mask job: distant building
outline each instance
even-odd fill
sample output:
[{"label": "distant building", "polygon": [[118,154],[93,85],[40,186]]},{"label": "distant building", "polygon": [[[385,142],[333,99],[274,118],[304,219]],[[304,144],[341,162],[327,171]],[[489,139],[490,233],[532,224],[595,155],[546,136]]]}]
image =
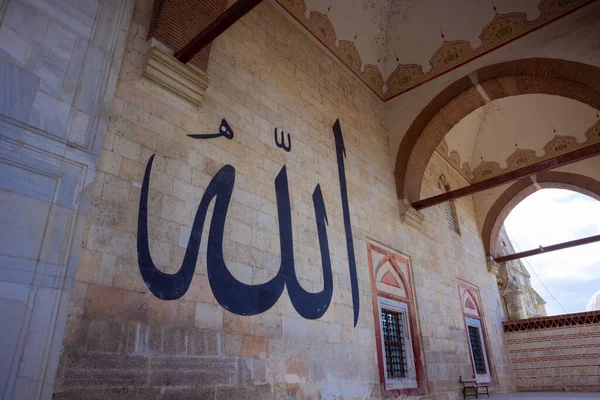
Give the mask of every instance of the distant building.
[{"label": "distant building", "polygon": [[[521,260],[519,259],[501,264],[498,276],[498,285],[506,316],[511,320],[529,318],[543,316],[547,315],[545,306],[546,302],[532,286],[530,279],[531,277]],[[504,227],[502,227],[498,240],[498,251],[499,255],[512,254],[516,252],[510,240]],[[509,304],[516,308],[511,312]]]},{"label": "distant building", "polygon": [[600,290],[593,295],[592,296],[589,301],[586,308],[586,311],[600,311]]}]

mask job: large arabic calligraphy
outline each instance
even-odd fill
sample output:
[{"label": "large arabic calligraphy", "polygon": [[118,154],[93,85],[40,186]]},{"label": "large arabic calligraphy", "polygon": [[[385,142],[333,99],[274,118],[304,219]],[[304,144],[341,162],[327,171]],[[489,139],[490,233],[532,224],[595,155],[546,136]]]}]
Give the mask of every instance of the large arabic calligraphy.
[{"label": "large arabic calligraphy", "polygon": [[[207,268],[211,291],[220,305],[233,313],[240,315],[255,315],[266,311],[276,303],[286,286],[293,306],[300,315],[308,319],[317,319],[324,315],[330,304],[333,292],[333,278],[327,234],[327,213],[319,183],[312,193],[323,273],[323,290],[316,293],[307,292],[299,283],[295,271],[290,200],[286,168],[285,164],[275,179],[275,188],[280,238],[281,263],[278,274],[266,283],[255,285],[244,284],[236,279],[228,270],[223,255],[223,237],[226,217],[235,181],[235,168],[228,164],[216,173],[206,189],[197,210],[183,262],[179,270],[172,274],[162,273],[153,263],[149,248],[147,219],[150,178],[154,158],[152,154],[146,168],[140,199],[137,244],[139,269],[146,285],[153,294],[162,300],[174,300],[183,296],[191,284],[199,251],[203,228],[209,205],[215,198],[215,203],[209,231],[207,254]],[[344,162],[345,148],[340,124],[338,119],[333,126],[336,151],[351,284],[354,312],[354,326],[358,323],[359,307],[358,283],[350,219]],[[233,133],[224,119],[220,127],[225,134],[197,135],[197,138],[207,139],[222,136],[232,139]]]}]

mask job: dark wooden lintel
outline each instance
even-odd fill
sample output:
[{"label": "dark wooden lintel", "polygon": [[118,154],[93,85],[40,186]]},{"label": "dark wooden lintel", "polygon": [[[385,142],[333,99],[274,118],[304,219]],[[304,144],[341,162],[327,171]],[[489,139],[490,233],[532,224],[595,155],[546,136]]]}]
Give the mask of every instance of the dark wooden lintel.
[{"label": "dark wooden lintel", "polygon": [[195,55],[241,18],[263,1],[261,0],[238,0],[218,17],[207,27],[179,51],[175,53],[175,57],[181,62],[186,63],[190,61]]},{"label": "dark wooden lintel", "polygon": [[494,259],[496,262],[500,263],[514,260],[531,256],[550,252],[569,248],[588,244],[598,242],[600,242],[600,235],[597,235],[589,237],[575,240],[553,245],[546,247],[542,247],[518,253],[502,256]]},{"label": "dark wooden lintel", "polygon": [[412,207],[419,210],[433,206],[458,198],[474,194],[478,192],[483,191],[524,178],[534,175],[540,172],[560,167],[569,164],[600,154],[600,142],[592,145],[533,164],[523,167],[471,185],[412,203]]}]

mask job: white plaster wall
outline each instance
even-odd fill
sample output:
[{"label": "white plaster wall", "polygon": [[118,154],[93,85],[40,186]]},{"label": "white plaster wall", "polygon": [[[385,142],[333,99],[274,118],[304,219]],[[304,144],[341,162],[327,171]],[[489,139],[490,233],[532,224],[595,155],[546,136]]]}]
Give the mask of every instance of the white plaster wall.
[{"label": "white plaster wall", "polygon": [[75,269],[80,251],[80,238],[85,225],[90,192],[102,143],[133,6],[133,0],[0,0],[0,317],[3,323],[0,345],[0,398],[5,399],[51,399]]}]

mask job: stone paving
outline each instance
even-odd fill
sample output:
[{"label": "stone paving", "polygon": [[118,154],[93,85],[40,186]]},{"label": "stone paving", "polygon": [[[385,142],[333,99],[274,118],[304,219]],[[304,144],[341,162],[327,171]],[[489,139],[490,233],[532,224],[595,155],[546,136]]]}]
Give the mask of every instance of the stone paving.
[{"label": "stone paving", "polygon": [[[529,392],[525,393],[501,394],[489,396],[490,398],[502,400],[543,400],[547,399],[556,400],[572,400],[595,399],[600,400],[600,392],[592,393],[571,393],[567,392],[555,393]],[[487,398],[484,394],[483,398]]]}]

